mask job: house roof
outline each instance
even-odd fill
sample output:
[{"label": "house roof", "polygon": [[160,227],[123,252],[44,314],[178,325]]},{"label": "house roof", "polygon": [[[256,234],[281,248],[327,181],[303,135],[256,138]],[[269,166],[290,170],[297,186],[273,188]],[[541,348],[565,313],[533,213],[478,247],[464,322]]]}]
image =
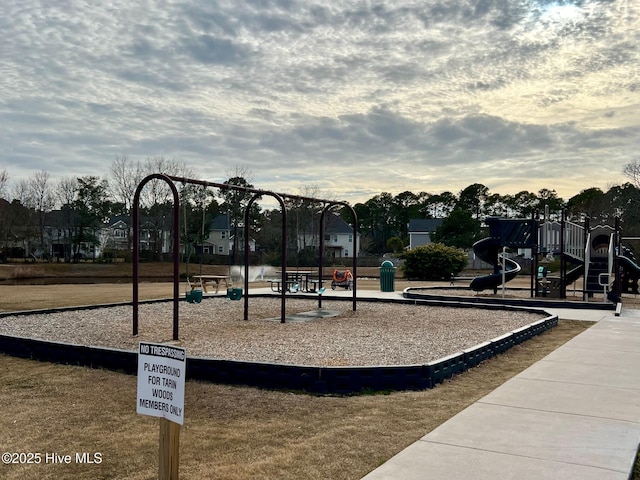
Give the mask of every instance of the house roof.
[{"label": "house roof", "polygon": [[409,233],[428,232],[435,232],[442,223],[443,219],[435,219],[410,219],[408,229]]},{"label": "house roof", "polygon": [[345,221],[339,216],[334,214],[332,214],[327,217],[325,225],[325,234],[353,234],[353,228]]},{"label": "house roof", "polygon": [[210,230],[230,230],[230,226],[228,216],[227,214],[220,214],[213,219],[210,224]]},{"label": "house roof", "polygon": [[127,216],[113,216],[109,218],[108,226],[112,228],[116,227],[126,227],[128,226],[131,219]]},{"label": "house roof", "polygon": [[[48,226],[53,227],[57,227],[69,224],[69,219],[66,219],[63,215],[65,214],[60,210],[55,210],[48,212],[45,216],[45,221]],[[74,215],[73,212],[65,212],[70,216]]]}]

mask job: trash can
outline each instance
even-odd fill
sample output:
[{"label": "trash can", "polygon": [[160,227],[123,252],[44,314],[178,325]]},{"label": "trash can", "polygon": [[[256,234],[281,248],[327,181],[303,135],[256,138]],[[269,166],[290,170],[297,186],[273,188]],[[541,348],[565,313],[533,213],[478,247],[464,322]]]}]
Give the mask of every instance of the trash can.
[{"label": "trash can", "polygon": [[381,264],[380,269],[380,288],[382,292],[394,292],[395,272],[396,268],[391,261],[386,260]]}]

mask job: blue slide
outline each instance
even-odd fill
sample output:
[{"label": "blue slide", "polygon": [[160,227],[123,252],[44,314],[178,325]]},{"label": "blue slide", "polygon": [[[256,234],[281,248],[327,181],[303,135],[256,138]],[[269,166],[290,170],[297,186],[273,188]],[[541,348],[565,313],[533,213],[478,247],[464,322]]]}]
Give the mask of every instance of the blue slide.
[{"label": "blue slide", "polygon": [[[503,276],[501,262],[498,257],[501,247],[499,239],[492,237],[488,237],[476,242],[473,246],[473,250],[476,256],[485,262],[494,266],[494,273],[489,275],[477,277],[472,280],[470,284],[470,288],[475,291],[480,291],[488,289],[495,289],[502,284]],[[522,267],[515,261],[506,257],[505,262],[505,267],[504,278],[507,282],[515,278],[520,271]]]}]

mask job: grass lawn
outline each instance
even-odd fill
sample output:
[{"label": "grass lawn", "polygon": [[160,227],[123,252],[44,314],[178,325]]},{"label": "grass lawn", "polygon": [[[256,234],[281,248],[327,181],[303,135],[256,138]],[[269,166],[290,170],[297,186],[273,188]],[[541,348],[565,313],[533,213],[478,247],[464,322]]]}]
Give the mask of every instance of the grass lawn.
[{"label": "grass lawn", "polygon": [[[561,321],[557,327],[431,390],[352,397],[317,396],[190,382],[186,384],[185,422],[181,432],[180,474],[183,479],[215,478],[220,479],[358,479],[396,453],[591,325],[585,322]],[[3,451],[72,454],[78,452],[101,453],[103,463],[90,465],[0,465],[0,477],[4,479],[118,478],[153,479],[157,471],[158,419],[135,414],[136,378],[121,373],[45,363],[0,356],[3,366],[0,375],[0,404],[3,414],[0,418],[0,441]]]},{"label": "grass lawn", "polygon": [[[350,397],[318,396],[191,382],[186,385],[185,420],[180,439],[180,475],[182,479],[358,479],[460,411],[589,327],[592,323],[561,320],[558,326],[430,390]],[[33,465],[0,465],[0,479],[150,479],[157,477],[159,420],[135,414],[136,378],[116,372],[43,363],[0,355],[2,366],[0,370],[0,443],[2,451],[42,453],[43,462]],[[42,287],[37,307],[116,301],[113,295],[130,293],[130,287],[105,285],[56,285]],[[3,286],[0,295],[0,310],[12,310],[15,304],[4,300],[10,296],[15,303],[22,299],[23,308],[34,308],[33,301],[41,287]],[[45,453],[74,456],[82,452],[102,454],[100,464],[46,464]]]}]

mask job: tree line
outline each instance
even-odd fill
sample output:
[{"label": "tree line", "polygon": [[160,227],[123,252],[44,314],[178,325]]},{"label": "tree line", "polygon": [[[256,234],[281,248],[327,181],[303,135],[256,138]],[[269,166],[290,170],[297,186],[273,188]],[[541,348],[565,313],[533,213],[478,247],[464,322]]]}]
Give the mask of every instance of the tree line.
[{"label": "tree line", "polygon": [[408,229],[409,219],[420,218],[439,218],[444,220],[432,237],[434,241],[461,248],[468,248],[485,234],[482,228],[483,219],[490,216],[506,218],[530,218],[543,219],[546,214],[549,220],[560,220],[563,214],[568,221],[581,222],[588,217],[592,224],[613,224],[615,217],[619,217],[626,236],[640,236],[640,175],[630,172],[640,172],[640,160],[632,164],[626,165],[624,173],[633,181],[611,187],[606,191],[596,187],[587,188],[567,200],[560,198],[555,190],[542,189],[535,193],[527,191],[504,195],[491,192],[488,187],[478,183],[471,184],[456,194],[449,192],[434,194],[423,192],[417,194],[406,191],[394,196],[388,193],[380,194],[363,203],[356,204],[354,208],[358,216],[359,230],[363,237],[362,247],[367,251],[376,252],[400,250],[408,245]]},{"label": "tree line", "polygon": [[[402,250],[409,242],[408,220],[434,218],[443,220],[433,240],[465,249],[482,236],[482,222],[485,217],[526,218],[547,216],[556,221],[564,213],[569,220],[580,222],[589,217],[592,223],[612,224],[614,217],[619,216],[625,236],[640,236],[640,159],[626,164],[622,172],[630,181],[605,190],[591,187],[566,200],[559,197],[554,189],[542,189],[535,193],[526,191],[505,195],[492,192],[484,185],[475,183],[457,192],[430,193],[405,191],[395,195],[384,192],[354,206],[358,219],[361,253],[373,255]],[[45,238],[53,211],[57,213],[58,228],[67,229],[69,245],[65,259],[72,260],[83,246],[100,242],[95,231],[115,216],[130,222],[134,193],[141,180],[149,174],[160,172],[179,177],[194,178],[193,170],[182,162],[160,156],[150,157],[142,161],[116,156],[105,179],[97,176],[66,177],[54,182],[47,171],[39,171],[11,186],[8,171],[0,171],[0,248],[6,249],[23,244],[28,254],[45,251]],[[179,227],[181,240],[186,250],[195,249],[209,234],[208,226],[217,215],[228,214],[233,243],[232,256],[241,248],[241,239],[247,226],[262,255],[277,256],[280,249],[281,216],[279,209],[262,210],[258,203],[253,203],[249,226],[244,225],[244,207],[251,196],[239,190],[215,190],[195,185],[179,185],[182,225],[172,225],[173,200],[169,188],[161,181],[152,181],[142,190],[141,215],[150,229],[152,250],[161,255],[160,234]],[[305,200],[287,199],[287,245],[303,263],[314,255],[316,246],[303,243],[316,235],[322,205]],[[254,188],[251,172],[237,165],[224,183]],[[318,188],[310,186],[293,193],[303,197],[318,197]],[[352,221],[348,215],[343,215],[346,222]]]}]

